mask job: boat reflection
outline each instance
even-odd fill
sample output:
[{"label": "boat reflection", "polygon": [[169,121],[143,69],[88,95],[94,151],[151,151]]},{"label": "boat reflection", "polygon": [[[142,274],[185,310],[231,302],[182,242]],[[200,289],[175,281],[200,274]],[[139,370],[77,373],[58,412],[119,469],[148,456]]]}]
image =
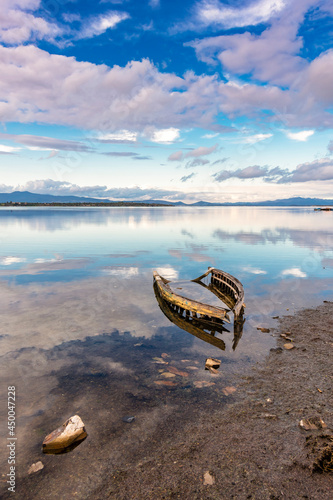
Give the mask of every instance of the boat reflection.
[{"label": "boat reflection", "polygon": [[[225,324],[223,320],[217,318],[203,317],[199,317],[195,312],[184,309],[166,300],[162,297],[156,282],[154,282],[153,288],[158,303],[161,310],[168,319],[177,326],[198,338],[222,350],[225,350],[226,346],[225,342],[220,338],[215,336],[216,334],[230,331],[224,326]],[[232,343],[232,349],[235,350],[243,333],[243,325],[245,321],[241,313],[234,321],[234,337]]]}]

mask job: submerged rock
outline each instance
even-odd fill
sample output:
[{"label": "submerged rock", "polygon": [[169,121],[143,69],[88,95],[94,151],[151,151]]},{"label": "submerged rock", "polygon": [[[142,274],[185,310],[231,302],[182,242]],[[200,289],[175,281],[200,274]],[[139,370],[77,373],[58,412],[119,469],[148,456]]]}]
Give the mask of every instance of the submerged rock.
[{"label": "submerged rock", "polygon": [[83,421],[81,419],[78,415],[74,415],[67,420],[62,426],[58,428],[48,435],[46,437],[43,442],[43,453],[63,453],[69,451],[86,438],[87,436]]}]

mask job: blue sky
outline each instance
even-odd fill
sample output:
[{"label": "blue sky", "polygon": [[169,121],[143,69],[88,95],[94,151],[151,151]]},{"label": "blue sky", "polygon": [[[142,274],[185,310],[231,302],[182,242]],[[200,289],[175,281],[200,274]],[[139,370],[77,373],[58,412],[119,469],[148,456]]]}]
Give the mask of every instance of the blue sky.
[{"label": "blue sky", "polygon": [[115,199],[142,200],[150,198],[189,201],[252,201],[300,196],[333,198],[333,48],[333,3],[329,0],[250,0],[246,1],[188,0],[177,2],[170,0],[95,0],[2,0],[0,8],[0,192],[9,192],[15,189],[54,194],[71,194]]}]

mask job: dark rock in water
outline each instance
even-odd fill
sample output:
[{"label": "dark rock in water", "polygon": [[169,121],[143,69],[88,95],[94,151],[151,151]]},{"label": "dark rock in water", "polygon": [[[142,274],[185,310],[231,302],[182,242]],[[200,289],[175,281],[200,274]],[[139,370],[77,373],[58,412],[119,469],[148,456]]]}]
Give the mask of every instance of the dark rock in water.
[{"label": "dark rock in water", "polygon": [[46,437],[43,442],[43,452],[49,454],[56,454],[65,453],[73,449],[85,439],[87,435],[84,424],[78,415],[74,415],[67,420],[62,426],[55,430]]},{"label": "dark rock in water", "polygon": [[280,347],[274,347],[276,348],[272,348],[271,347],[270,352],[276,353],[280,353],[284,350]]},{"label": "dark rock in water", "polygon": [[133,416],[126,416],[122,418],[122,421],[126,423],[132,423],[135,419],[135,417]]}]

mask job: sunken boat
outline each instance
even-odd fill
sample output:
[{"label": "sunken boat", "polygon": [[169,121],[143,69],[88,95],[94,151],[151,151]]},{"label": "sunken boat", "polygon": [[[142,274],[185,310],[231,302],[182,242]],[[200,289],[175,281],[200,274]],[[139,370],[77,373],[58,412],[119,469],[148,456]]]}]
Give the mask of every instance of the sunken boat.
[{"label": "sunken boat", "polygon": [[[244,290],[240,281],[231,275],[221,270],[211,267],[209,267],[207,272],[195,279],[190,281],[198,283],[210,291],[222,301],[223,306],[211,305],[185,296],[181,293],[177,291],[170,285],[171,281],[161,276],[155,271],[153,272],[154,280],[161,296],[168,302],[196,317],[205,319],[207,318],[221,320],[230,323],[230,318],[229,313],[232,312],[237,321],[244,311]],[[210,281],[207,286],[203,281],[203,279],[210,276]]]}]

